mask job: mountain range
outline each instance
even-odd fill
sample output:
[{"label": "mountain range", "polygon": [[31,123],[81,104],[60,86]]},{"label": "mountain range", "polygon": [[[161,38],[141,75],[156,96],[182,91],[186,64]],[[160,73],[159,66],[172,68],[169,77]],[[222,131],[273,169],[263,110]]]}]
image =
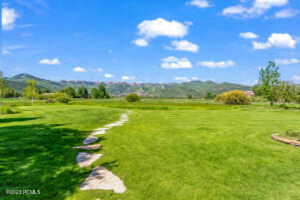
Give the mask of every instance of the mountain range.
[{"label": "mountain range", "polygon": [[[239,84],[231,83],[218,83],[211,81],[190,81],[192,82],[176,83],[136,83],[116,82],[112,82],[104,83],[110,95],[115,96],[123,96],[129,93],[138,93],[139,95],[151,97],[162,98],[185,98],[190,95],[196,98],[204,97],[208,92],[213,94],[217,94],[221,93],[225,91],[234,90],[251,90],[251,87]],[[53,81],[40,78],[33,76],[29,74],[19,74],[12,77],[5,78],[9,86],[20,92],[26,87],[26,82],[29,80],[36,80],[38,89],[48,89],[53,92],[61,90],[67,87],[72,87],[77,88],[81,86],[85,86],[89,89],[96,87],[101,82],[81,81]]]}]

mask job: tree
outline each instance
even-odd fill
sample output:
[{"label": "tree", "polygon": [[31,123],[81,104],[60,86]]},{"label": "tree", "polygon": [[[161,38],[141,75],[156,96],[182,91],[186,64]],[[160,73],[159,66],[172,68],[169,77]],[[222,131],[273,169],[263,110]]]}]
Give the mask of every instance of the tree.
[{"label": "tree", "polygon": [[91,92],[91,97],[95,99],[110,98],[109,94],[107,92],[104,84],[101,84],[97,87],[99,88],[93,88]]},{"label": "tree", "polygon": [[278,92],[277,88],[280,82],[280,77],[279,68],[276,64],[276,63],[272,61],[271,60],[266,68],[262,68],[259,73],[259,83],[257,87],[255,88],[256,90],[255,94],[259,94],[264,97],[269,101],[271,106],[275,105],[274,104],[278,99]]},{"label": "tree", "polygon": [[0,97],[4,97],[5,96],[5,92],[7,88],[6,81],[2,78],[0,78]]},{"label": "tree", "polygon": [[282,80],[277,88],[278,92],[278,98],[284,103],[288,103],[292,102],[296,100],[297,93],[296,86],[288,82],[283,81]]},{"label": "tree", "polygon": [[39,91],[37,87],[36,86],[36,81],[32,80],[28,80],[30,81],[27,81],[27,86],[24,90],[24,96],[32,100],[32,104],[35,98],[36,99],[39,95]]},{"label": "tree", "polygon": [[205,98],[206,99],[208,100],[213,99],[217,96],[210,92],[207,92]]},{"label": "tree", "polygon": [[68,87],[64,89],[61,91],[69,96],[69,97],[74,98],[76,97],[76,90],[72,87]]},{"label": "tree", "polygon": [[94,99],[98,99],[100,95],[98,89],[97,88],[93,88],[91,91],[91,97]]},{"label": "tree", "polygon": [[89,97],[89,93],[87,88],[83,86],[82,86],[78,88],[78,91],[77,96],[80,98],[88,98]]},{"label": "tree", "polygon": [[98,87],[98,90],[100,98],[110,98],[109,94],[108,93],[104,84],[100,84]]},{"label": "tree", "polygon": [[4,78],[0,78],[0,97],[5,98],[10,98],[19,96],[19,94],[13,89],[8,86]]}]

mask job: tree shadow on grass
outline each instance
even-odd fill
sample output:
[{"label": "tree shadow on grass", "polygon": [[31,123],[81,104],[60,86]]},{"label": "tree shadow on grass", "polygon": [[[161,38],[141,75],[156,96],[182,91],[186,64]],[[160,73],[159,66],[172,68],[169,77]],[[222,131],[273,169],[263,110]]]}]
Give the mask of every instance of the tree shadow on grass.
[{"label": "tree shadow on grass", "polygon": [[0,123],[5,123],[16,122],[20,122],[34,120],[39,119],[36,117],[29,117],[25,118],[6,118],[0,119]]},{"label": "tree shadow on grass", "polygon": [[[20,200],[24,199],[37,200],[62,200],[76,191],[89,172],[84,169],[80,169],[76,164],[75,160],[77,152],[72,147],[81,143],[85,135],[79,131],[60,127],[56,124],[49,125],[40,124],[30,125],[8,126],[0,128],[0,199],[11,200]],[[6,189],[29,189],[40,190],[40,195],[6,195]]]}]

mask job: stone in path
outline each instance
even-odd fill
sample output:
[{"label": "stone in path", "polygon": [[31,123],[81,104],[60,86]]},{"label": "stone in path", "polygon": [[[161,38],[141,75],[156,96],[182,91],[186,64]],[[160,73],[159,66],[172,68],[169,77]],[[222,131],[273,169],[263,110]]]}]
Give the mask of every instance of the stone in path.
[{"label": "stone in path", "polygon": [[98,140],[98,137],[96,137],[91,135],[87,137],[83,142],[83,144],[87,145],[95,142]]},{"label": "stone in path", "polygon": [[91,154],[83,152],[80,152],[77,156],[77,162],[78,164],[81,168],[86,167],[90,165],[97,160],[103,155],[101,154]]},{"label": "stone in path", "polygon": [[106,133],[106,131],[110,128],[99,128],[97,129],[91,134],[95,136],[96,135],[102,135]]},{"label": "stone in path", "polygon": [[106,169],[106,168],[98,166],[99,167],[94,168],[90,175],[86,179],[81,185],[80,188],[82,190],[112,190],[116,193],[123,193],[127,190],[122,180],[111,172]]},{"label": "stone in path", "polygon": [[72,147],[75,149],[90,150],[97,150],[101,148],[101,145],[99,144],[95,144],[93,145],[88,145],[82,146],[78,146]]}]

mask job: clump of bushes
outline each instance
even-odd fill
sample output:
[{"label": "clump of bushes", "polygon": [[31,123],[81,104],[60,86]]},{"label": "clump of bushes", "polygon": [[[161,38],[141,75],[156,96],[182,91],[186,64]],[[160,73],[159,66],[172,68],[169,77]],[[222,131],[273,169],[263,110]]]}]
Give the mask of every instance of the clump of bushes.
[{"label": "clump of bushes", "polygon": [[17,112],[15,111],[9,106],[0,106],[0,114],[14,114]]},{"label": "clump of bushes", "polygon": [[40,99],[46,100],[49,103],[55,103],[55,102],[67,104],[71,101],[71,97],[67,94],[66,93],[58,92],[59,93],[54,93],[44,94],[40,96]]},{"label": "clump of bushes", "polygon": [[249,96],[243,91],[238,90],[235,90],[231,91],[225,92],[217,96],[216,100],[225,104],[230,105],[245,105],[250,104],[251,101]]},{"label": "clump of bushes", "polygon": [[126,96],[126,100],[129,102],[139,102],[141,100],[140,96],[137,96],[139,95],[132,93],[134,94],[130,94]]}]

